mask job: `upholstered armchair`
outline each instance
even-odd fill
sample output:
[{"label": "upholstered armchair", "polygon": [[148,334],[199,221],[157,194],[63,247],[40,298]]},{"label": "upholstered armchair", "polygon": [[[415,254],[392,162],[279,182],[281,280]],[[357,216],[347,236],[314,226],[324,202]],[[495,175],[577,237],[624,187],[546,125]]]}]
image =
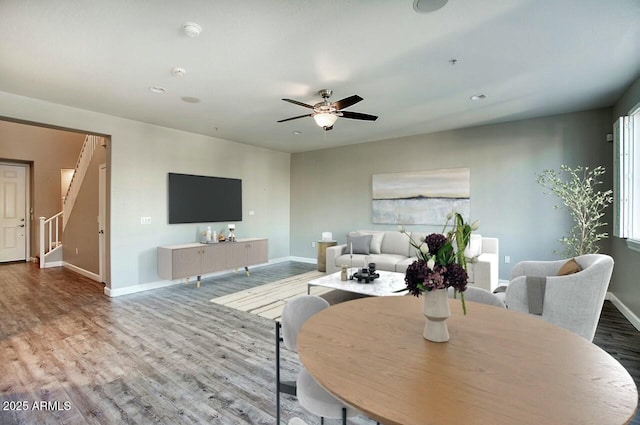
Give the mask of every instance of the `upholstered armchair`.
[{"label": "upholstered armchair", "polygon": [[580,335],[589,341],[593,340],[612,273],[614,262],[610,256],[601,254],[580,255],[574,259],[581,270],[571,270],[575,273],[558,276],[560,272],[572,264],[568,260],[548,261],[526,261],[516,264],[511,271],[511,278],[505,294],[505,302],[508,309],[528,313],[530,308],[529,297],[532,288],[528,288],[527,277],[542,277],[547,278],[541,305],[542,311],[542,319]]}]

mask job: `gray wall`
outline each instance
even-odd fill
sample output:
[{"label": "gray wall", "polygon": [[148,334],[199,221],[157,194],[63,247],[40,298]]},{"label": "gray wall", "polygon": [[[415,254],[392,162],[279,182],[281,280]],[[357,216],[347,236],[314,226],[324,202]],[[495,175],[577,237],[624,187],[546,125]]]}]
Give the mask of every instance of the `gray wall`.
[{"label": "gray wall", "polygon": [[[559,169],[560,164],[593,166],[604,165],[608,170],[606,186],[611,187],[612,144],[606,142],[606,134],[611,132],[611,110],[607,108],[577,113],[484,126],[295,154],[291,158],[291,252],[292,256],[315,257],[316,253],[310,244],[319,239],[323,231],[331,231],[340,242],[344,242],[346,232],[357,229],[395,229],[394,225],[372,225],[371,197],[372,174],[444,168],[467,167],[471,168],[471,220],[480,219],[480,234],[500,238],[500,277],[507,280],[513,263],[527,259],[557,259],[552,250],[561,248],[558,238],[570,229],[569,215],[552,208],[557,202],[555,197],[543,194],[543,188],[536,183],[536,174],[547,168]],[[440,230],[424,226],[408,226],[409,230]],[[511,256],[511,264],[504,264],[504,255]],[[611,223],[611,208],[606,218]],[[607,241],[603,251],[607,253],[609,246]]]},{"label": "gray wall", "polygon": [[[108,285],[111,290],[118,290],[134,285],[158,281],[156,246],[196,241],[198,231],[206,225],[191,224],[167,225],[167,172],[176,172],[238,178],[243,179],[243,222],[236,224],[236,237],[256,236],[269,238],[269,259],[288,257],[290,251],[289,240],[289,185],[290,155],[286,154],[93,112],[0,92],[0,116],[78,130],[87,133],[111,135],[110,155],[108,159],[110,235],[109,246],[111,273]],[[140,216],[151,216],[152,224],[140,225]],[[255,210],[255,216],[249,216],[248,210]]]},{"label": "gray wall", "polygon": [[[615,261],[614,271],[610,291],[614,293],[618,299],[630,309],[635,315],[640,317],[640,287],[637,276],[640,259],[640,253],[632,250],[628,248],[625,240],[614,237],[612,239],[611,251]],[[640,102],[640,79],[638,79],[626,92],[616,104],[613,110],[613,122],[619,117],[628,114],[632,107]],[[636,183],[639,181],[636,175]]]}]

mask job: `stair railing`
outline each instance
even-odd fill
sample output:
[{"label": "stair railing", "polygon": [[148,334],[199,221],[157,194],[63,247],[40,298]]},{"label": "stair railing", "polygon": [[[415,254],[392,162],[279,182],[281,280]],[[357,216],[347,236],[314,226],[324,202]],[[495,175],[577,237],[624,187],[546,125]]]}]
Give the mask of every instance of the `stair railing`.
[{"label": "stair railing", "polygon": [[40,223],[40,267],[44,269],[45,263],[45,256],[56,248],[61,245],[60,236],[60,224],[59,220],[62,220],[64,212],[62,211],[47,219],[44,217],[39,217]]},{"label": "stair railing", "polygon": [[84,178],[87,170],[88,169],[96,147],[102,140],[102,136],[87,135],[78,158],[75,169],[64,200],[63,207],[63,229],[64,229],[70,216]]}]

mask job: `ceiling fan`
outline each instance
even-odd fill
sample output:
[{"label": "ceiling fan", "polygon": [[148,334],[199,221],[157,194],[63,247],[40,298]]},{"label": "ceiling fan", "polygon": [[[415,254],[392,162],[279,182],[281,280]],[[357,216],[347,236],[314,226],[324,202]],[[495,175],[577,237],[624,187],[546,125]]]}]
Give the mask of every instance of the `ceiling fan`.
[{"label": "ceiling fan", "polygon": [[375,121],[378,117],[373,115],[343,110],[363,100],[359,95],[353,95],[335,102],[328,102],[332,94],[332,90],[328,89],[323,89],[317,93],[324,99],[321,102],[311,105],[290,99],[281,99],[285,101],[314,110],[312,113],[293,117],[277,121],[278,123],[293,120],[305,117],[313,117],[317,125],[321,127],[326,131],[331,130],[338,117],[360,120]]}]

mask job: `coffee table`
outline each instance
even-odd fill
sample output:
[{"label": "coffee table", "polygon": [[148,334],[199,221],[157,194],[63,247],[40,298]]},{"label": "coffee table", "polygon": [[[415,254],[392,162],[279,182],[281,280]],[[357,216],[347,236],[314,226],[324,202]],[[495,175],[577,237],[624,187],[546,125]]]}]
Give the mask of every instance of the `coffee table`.
[{"label": "coffee table", "polygon": [[371,296],[401,296],[406,295],[407,290],[401,290],[406,288],[405,277],[405,273],[400,273],[385,271],[375,271],[381,276],[370,283],[359,282],[356,280],[341,281],[341,272],[334,273],[308,282],[307,291],[309,295],[311,286],[319,286]]}]

